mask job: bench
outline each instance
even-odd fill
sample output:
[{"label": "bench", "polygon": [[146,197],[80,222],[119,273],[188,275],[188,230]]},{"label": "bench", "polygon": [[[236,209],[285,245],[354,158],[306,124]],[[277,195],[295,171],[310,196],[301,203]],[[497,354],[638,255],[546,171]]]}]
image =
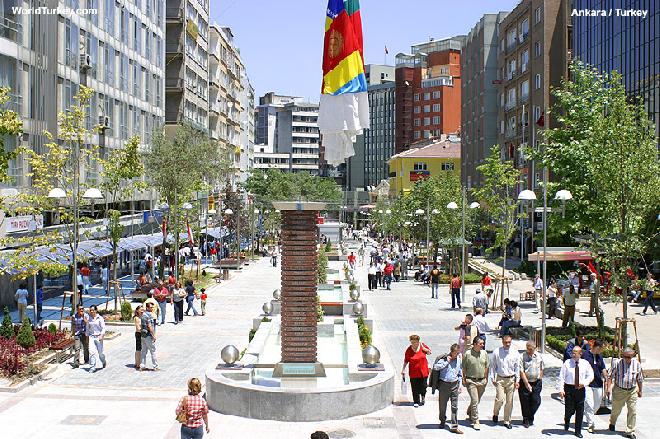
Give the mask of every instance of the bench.
[{"label": "bench", "polygon": [[66,338],[50,346],[50,350],[56,351],[56,359],[58,363],[63,363],[67,359],[73,355],[73,350],[75,343],[73,339],[69,338]]}]

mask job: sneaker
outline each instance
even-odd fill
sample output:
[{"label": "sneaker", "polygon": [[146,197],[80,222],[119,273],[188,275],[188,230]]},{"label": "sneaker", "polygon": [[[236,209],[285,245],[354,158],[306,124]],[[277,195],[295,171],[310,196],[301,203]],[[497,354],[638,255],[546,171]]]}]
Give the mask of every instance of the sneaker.
[{"label": "sneaker", "polygon": [[414,405],[414,408],[418,408],[419,406],[419,404],[418,403],[414,403],[413,407]]},{"label": "sneaker", "polygon": [[451,432],[455,434],[464,434],[462,430],[461,430],[457,427],[453,427],[455,428],[450,429]]},{"label": "sneaker", "polygon": [[615,430],[615,425],[611,424],[609,424],[609,431],[610,431],[614,432]]},{"label": "sneaker", "polygon": [[507,429],[512,429],[512,425],[510,423],[506,423],[504,424]]},{"label": "sneaker", "polygon": [[588,426],[587,431],[590,433],[594,433],[594,425],[592,424]]},{"label": "sneaker", "polygon": [[473,424],[473,426],[474,430],[475,430],[479,431],[480,429],[480,423],[476,422],[478,423]]}]

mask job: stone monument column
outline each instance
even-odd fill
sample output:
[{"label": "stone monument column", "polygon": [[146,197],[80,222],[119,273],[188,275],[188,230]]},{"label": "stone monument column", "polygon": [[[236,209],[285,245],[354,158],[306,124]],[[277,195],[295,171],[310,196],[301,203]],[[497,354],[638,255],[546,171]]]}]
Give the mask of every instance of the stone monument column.
[{"label": "stone monument column", "polygon": [[325,376],[323,366],[317,362],[317,323],[316,316],[317,276],[317,231],[316,218],[317,212],[326,206],[322,203],[274,202],[274,206],[281,211],[282,217],[281,239],[282,243],[281,254],[281,362],[276,365],[273,376],[286,377],[298,377]]}]

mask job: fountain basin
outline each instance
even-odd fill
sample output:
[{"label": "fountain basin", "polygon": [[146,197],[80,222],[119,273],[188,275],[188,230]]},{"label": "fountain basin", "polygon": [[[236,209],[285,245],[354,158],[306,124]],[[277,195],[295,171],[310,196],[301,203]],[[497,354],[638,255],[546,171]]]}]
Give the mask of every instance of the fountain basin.
[{"label": "fountain basin", "polygon": [[389,369],[361,371],[359,366],[362,361],[357,326],[354,319],[347,317],[343,319],[326,319],[318,327],[318,361],[325,366],[326,378],[273,378],[272,371],[279,358],[279,317],[274,317],[273,321],[261,324],[241,361],[244,367],[238,370],[211,368],[206,373],[206,396],[210,408],[221,413],[257,419],[287,421],[317,421],[331,419],[341,419],[370,413],[386,407],[392,403],[394,392],[394,373]]}]

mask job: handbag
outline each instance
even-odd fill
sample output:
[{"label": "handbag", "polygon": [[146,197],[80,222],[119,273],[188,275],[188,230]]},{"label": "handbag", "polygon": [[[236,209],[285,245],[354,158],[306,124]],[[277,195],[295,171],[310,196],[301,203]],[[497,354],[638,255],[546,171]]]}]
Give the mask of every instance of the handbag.
[{"label": "handbag", "polygon": [[408,390],[408,385],[406,385],[406,380],[405,376],[406,375],[402,376],[401,387],[401,395],[403,396],[407,396]]},{"label": "handbag", "polygon": [[187,423],[187,398],[183,396],[182,406],[182,410],[181,412],[177,414],[176,419],[179,423],[183,424]]}]

